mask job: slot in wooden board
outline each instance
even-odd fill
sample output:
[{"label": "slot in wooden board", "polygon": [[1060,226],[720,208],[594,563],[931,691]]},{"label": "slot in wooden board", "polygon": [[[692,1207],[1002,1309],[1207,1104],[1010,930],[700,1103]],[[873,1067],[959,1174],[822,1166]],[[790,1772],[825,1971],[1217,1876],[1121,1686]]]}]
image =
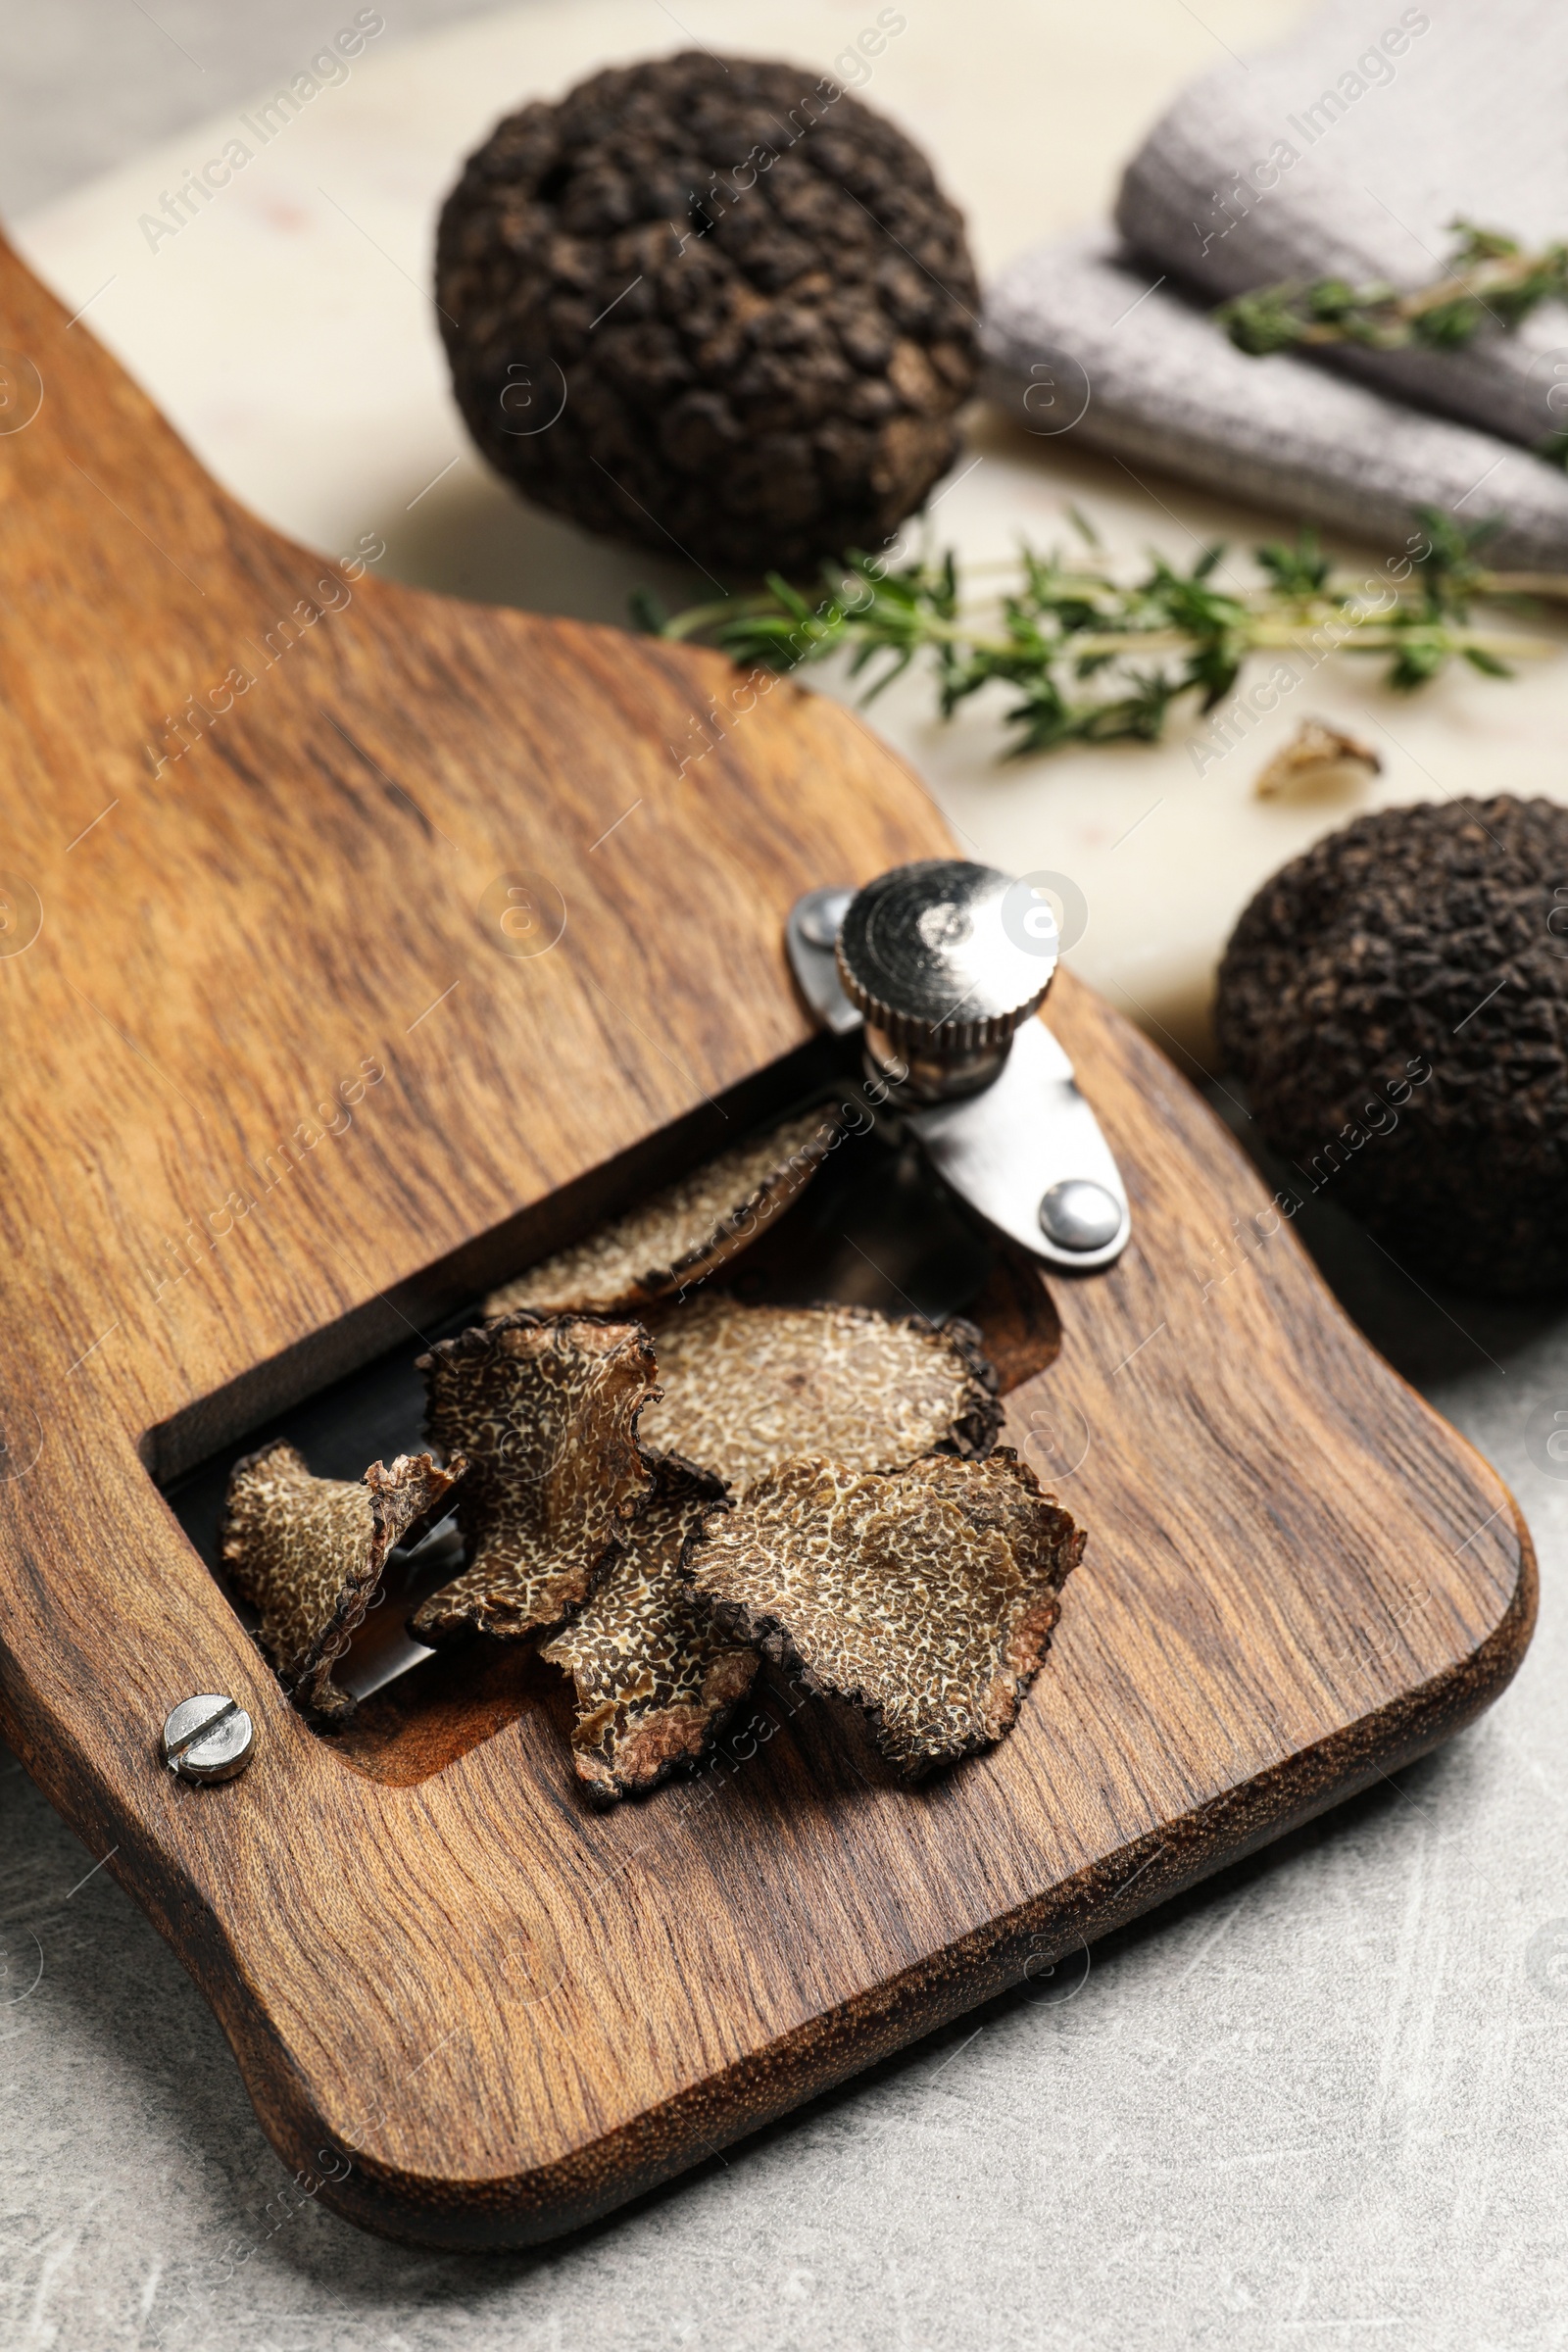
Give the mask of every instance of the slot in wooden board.
[{"label": "slot in wooden board", "polygon": [[[1535,1607],[1529,1537],[1494,1472],[1380,1360],[1340,1312],[1234,1144],[1152,1046],[1064,973],[1047,1006],[1126,1174],[1136,1238],[1107,1274],[1053,1284],[1060,1353],[1008,1396],[1008,1438],[1072,1463],[1061,1494],[1091,1533],[1047,1667],[1004,1744],[914,1791],[892,1779],[852,1721],[770,1682],[719,1773],[600,1817],[582,1799],[543,1699],[425,1778],[395,1786],[350,1767],[293,1714],[156,1484],[449,1310],[786,1097],[810,1026],[789,984],[781,931],[797,894],[952,847],[921,786],[853,716],[784,682],[684,774],[671,751],[726,673],[718,656],[391,587],[292,547],[226,499],[92,338],[8,254],[0,262],[0,332],[37,412],[0,441],[0,1011],[9,1114],[0,1131],[0,1219],[10,1265],[0,1316],[0,1726],[57,1805],[172,1941],[224,2024],[267,2131],[289,2165],[333,2172],[322,2196],[363,2225],[438,2246],[525,2243],[601,2213],[1431,1746],[1494,1697],[1522,1656]],[[159,1765],[158,1731],[175,1698],[229,1690],[257,1720],[258,1760],[224,1788],[188,1788]],[[542,954],[501,926],[510,876],[564,917]]]}]

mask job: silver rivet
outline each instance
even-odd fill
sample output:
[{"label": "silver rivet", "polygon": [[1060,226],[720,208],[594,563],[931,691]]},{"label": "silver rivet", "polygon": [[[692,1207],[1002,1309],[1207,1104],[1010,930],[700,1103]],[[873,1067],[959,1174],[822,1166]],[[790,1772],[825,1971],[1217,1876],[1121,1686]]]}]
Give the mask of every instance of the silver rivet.
[{"label": "silver rivet", "polygon": [[170,1769],[190,1782],[218,1783],[234,1777],[245,1769],[254,1754],[255,1733],[251,1718],[230,1696],[205,1692],[185,1699],[169,1714],[163,1729],[163,1759]]},{"label": "silver rivet", "polygon": [[830,951],[834,948],[845,913],[855,893],[847,888],[829,888],[810,894],[798,915],[798,924],[801,935],[810,946]]},{"label": "silver rivet", "polygon": [[1112,1241],[1121,1228],[1123,1213],[1120,1203],[1106,1188],[1089,1179],[1066,1179],[1052,1186],[1043,1197],[1039,1209],[1039,1222],[1047,1238],[1064,1250],[1081,1252],[1100,1249]]}]

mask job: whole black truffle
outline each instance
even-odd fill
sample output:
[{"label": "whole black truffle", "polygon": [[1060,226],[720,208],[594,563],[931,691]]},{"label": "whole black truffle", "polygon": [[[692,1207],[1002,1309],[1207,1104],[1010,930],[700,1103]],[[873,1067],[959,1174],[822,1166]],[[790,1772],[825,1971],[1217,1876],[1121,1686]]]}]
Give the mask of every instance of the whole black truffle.
[{"label": "whole black truffle", "polygon": [[1216,1025],[1223,1058],[1245,1080],[1263,1138],[1294,1166],[1293,1187],[1333,1197],[1363,1218],[1398,1257],[1467,1289],[1510,1296],[1568,1284],[1568,808],[1505,797],[1386,810],[1362,817],[1290,863],[1260,890],[1239,921],[1220,968]]},{"label": "whole black truffle", "polygon": [[597,74],[557,104],[533,103],[502,122],[469,162],[441,213],[436,291],[459,407],[481,452],[526,495],[591,528],[736,570],[794,569],[851,547],[880,547],[954,461],[955,412],[975,387],[978,293],[960,220],[911,141],[830,79],[794,66],[691,53]]}]

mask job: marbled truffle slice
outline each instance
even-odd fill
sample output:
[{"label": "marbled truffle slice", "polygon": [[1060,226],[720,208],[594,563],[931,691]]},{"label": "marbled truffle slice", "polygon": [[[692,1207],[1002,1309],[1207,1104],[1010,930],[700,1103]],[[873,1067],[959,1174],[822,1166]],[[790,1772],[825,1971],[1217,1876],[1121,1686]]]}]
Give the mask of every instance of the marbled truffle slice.
[{"label": "marbled truffle slice", "polygon": [[331,1682],[332,1669],[369,1605],[390,1550],[416,1522],[444,1506],[465,1466],[460,1454],[443,1470],[426,1454],[371,1464],[361,1483],[314,1477],[297,1448],[280,1440],[236,1463],[229,1479],[220,1555],[236,1589],[261,1611],[260,1641],[280,1681],[302,1711],[329,1722],[346,1722],[356,1701]]},{"label": "marbled truffle slice", "polygon": [[722,1482],[695,1465],[668,1456],[656,1463],[654,1494],[627,1531],[627,1549],[612,1564],[596,1592],[542,1655],[573,1675],[578,1710],[572,1740],[576,1772],[603,1804],[654,1787],[673,1770],[700,1762],[731,1708],[749,1691],[760,1664],[758,1651],[719,1631],[710,1603],[677,1572],[683,1546],[707,1511],[723,1503]]},{"label": "marbled truffle slice", "polygon": [[470,1463],[457,1501],[468,1565],[462,1576],[427,1598],[410,1622],[416,1638],[434,1644],[479,1631],[514,1638],[555,1630],[587,1595],[624,1539],[624,1526],[650,1486],[650,1469],[636,1442],[639,1411],[655,1390],[653,1351],[641,1327],[567,1315],[546,1317],[520,1312],[440,1343],[417,1362],[427,1384],[427,1435],[450,1454],[461,1451]]},{"label": "marbled truffle slice", "polygon": [[817,1108],[722,1154],[568,1250],[541,1262],[489,1298],[485,1313],[496,1316],[514,1310],[610,1312],[629,1308],[702,1280],[741,1251],[807,1185],[831,1148],[836,1130],[832,1114]]},{"label": "marbled truffle slice", "polygon": [[762,1480],[736,1509],[712,1515],[686,1564],[699,1590],[712,1599],[718,1624],[800,1668],[808,1687],[862,1705],[882,1752],[911,1778],[998,1740],[1012,1726],[1022,1694],[1038,1670],[1059,1612],[1058,1590],[1081,1555],[1085,1538],[1008,1448],[981,1462],[933,1455],[892,1475],[858,1472],[816,1458],[792,1461]]},{"label": "marbled truffle slice", "polygon": [[979,1332],[956,1320],[939,1329],[915,1317],[895,1317],[854,1305],[746,1307],[727,1297],[713,1295],[659,1316],[656,1338],[662,1396],[644,1418],[645,1444],[707,1463],[743,1494],[783,1461],[805,1454],[854,1470],[893,1470],[940,1447],[979,1456],[991,1449],[1000,1421],[994,1374],[979,1351]]}]

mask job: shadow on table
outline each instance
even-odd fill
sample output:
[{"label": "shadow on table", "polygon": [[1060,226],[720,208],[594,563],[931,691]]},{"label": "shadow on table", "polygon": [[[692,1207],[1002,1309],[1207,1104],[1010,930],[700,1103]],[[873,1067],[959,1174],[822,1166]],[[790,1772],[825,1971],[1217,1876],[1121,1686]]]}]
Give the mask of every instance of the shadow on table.
[{"label": "shadow on table", "polygon": [[[1377,1349],[1414,1387],[1425,1394],[1448,1386],[1490,1366],[1494,1370],[1568,1319],[1568,1297],[1506,1300],[1491,1299],[1441,1285],[1424,1272],[1414,1272],[1345,1210],[1327,1199],[1307,1199],[1294,1219],[1294,1228],[1344,1307]],[[1272,1187],[1300,1195],[1300,1177],[1260,1144],[1231,1083],[1203,1088],[1209,1102]]]},{"label": "shadow on table", "polygon": [[385,575],[435,593],[540,613],[629,627],[632,592],[647,589],[671,612],[727,593],[736,583],[716,580],[676,546],[643,548],[593,534],[528,501],[468,460],[419,501],[387,533]]},{"label": "shadow on table", "polygon": [[[1092,1966],[1072,1972],[1070,1962],[1055,1984],[1036,1978],[987,2002],[676,2177],[602,2220],[527,2254],[426,2258],[419,2287],[432,2306],[500,2289],[539,2268],[605,2241],[642,2218],[725,2180],[760,2198],[771,2192],[748,2175],[794,2139],[849,2117],[856,2104],[883,2105],[877,2094],[897,2090],[918,2102],[969,2041],[1050,2010],[1062,2022],[1079,1996],[1092,2001],[1121,1962],[1130,1961],[1191,1920],[1224,1916],[1243,1897],[1325,1844],[1362,1838],[1390,1820],[1434,1810],[1446,1778],[1465,1769],[1463,1757],[1451,1745],[1405,1768],[1398,1781],[1385,1781],[1150,1911],[1092,1945]],[[891,2116],[873,2113],[861,2137],[868,2145],[916,2117],[903,2104]],[[387,2245],[379,2250],[392,2263],[399,2251]]]},{"label": "shadow on table", "polygon": [[71,1899],[74,1949],[64,1950],[47,1923],[85,1865],[80,1847],[20,1774],[6,1781],[12,1829],[29,1832],[28,1911],[50,1946],[50,2041],[108,2073],[121,2113],[158,2120],[145,2150],[184,2215],[179,2253],[169,2263],[153,2316],[167,2352],[186,2352],[241,2308],[253,2318],[298,2307],[302,2289],[344,2346],[372,2342],[395,2311],[400,2328],[426,2313],[483,2313],[484,2306],[667,2208],[670,2225],[682,2200],[744,2192],[751,2214],[765,2211],[776,2185],[759,2169],[804,2134],[837,2139],[846,2128],[864,2148],[921,2119],[928,2092],[982,2030],[992,2050],[1003,2032],[1060,2031],[1086,2021],[1120,1970],[1188,1922],[1217,1916],[1323,1845],[1364,1839],[1387,1822],[1432,1813],[1450,1779],[1464,1774],[1463,1743],[1444,1750],[1220,1872],[1096,1943],[1081,1971],[1043,1972],[592,2225],[529,2252],[447,2256],[380,2241],[299,2196],[261,2133],[218,2024],[167,1946],[105,1873],[95,1875],[86,1910]]}]

